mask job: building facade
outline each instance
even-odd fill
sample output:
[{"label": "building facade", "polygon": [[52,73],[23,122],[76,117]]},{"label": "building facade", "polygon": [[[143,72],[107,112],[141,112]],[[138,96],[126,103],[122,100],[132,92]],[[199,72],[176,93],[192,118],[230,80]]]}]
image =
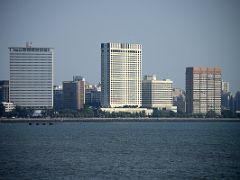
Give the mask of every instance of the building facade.
[{"label": "building facade", "polygon": [[148,75],[146,76],[145,76],[142,82],[142,106],[148,108],[156,108],[160,109],[171,110],[176,111],[176,108],[173,107],[173,90],[172,86],[173,82],[171,80],[167,79],[161,80],[157,80],[155,75]]},{"label": "building facade", "polygon": [[238,116],[239,118],[240,116],[240,91],[237,91],[234,98],[234,111]]},{"label": "building facade", "polygon": [[231,108],[231,101],[233,97],[233,96],[230,91],[229,88],[230,90],[229,86],[229,82],[223,81],[222,82],[221,100],[221,110],[230,110]]},{"label": "building facade", "polygon": [[223,93],[227,93],[230,92],[229,83],[230,82],[222,81],[222,91]]},{"label": "building facade", "polygon": [[89,85],[89,84],[85,86],[85,104],[89,106],[98,107],[100,107],[101,90],[101,86],[100,84],[96,85]]},{"label": "building facade", "polygon": [[11,112],[15,109],[15,105],[13,103],[9,102],[2,102],[3,107],[4,105],[5,112]]},{"label": "building facade", "polygon": [[142,104],[141,93],[142,89],[141,85],[142,67],[142,45],[138,44],[120,43],[102,43],[101,46],[101,105],[104,107],[125,107],[123,106],[140,107]]},{"label": "building facade", "polygon": [[64,81],[63,84],[63,100],[64,108],[67,109],[80,109],[84,107],[85,101],[85,79],[79,76],[74,76],[73,79],[73,81]]},{"label": "building facade", "polygon": [[79,98],[80,108],[83,108],[85,103],[85,84],[86,86],[85,78],[81,76],[74,76],[73,79],[73,81],[80,83],[79,84],[80,91],[78,92],[79,94]]},{"label": "building facade", "polygon": [[221,81],[222,83],[221,74],[221,68],[189,67],[187,68],[186,69],[186,110],[188,114],[202,114],[204,115],[208,112],[212,110],[213,111],[220,116],[221,112]]},{"label": "building facade", "polygon": [[177,106],[177,112],[181,113],[185,113],[186,111],[186,98],[185,93],[182,89],[178,88],[174,88],[173,91],[173,105],[176,106]]},{"label": "building facade", "polygon": [[51,109],[53,106],[53,70],[54,50],[53,48],[43,47],[33,47],[30,43],[26,43],[26,47],[9,47],[10,63],[10,76],[9,89],[10,87],[9,101],[14,103],[15,105],[24,107],[28,108],[39,109],[43,109],[47,108]]},{"label": "building facade", "polygon": [[4,80],[0,81],[0,102],[9,102],[9,81],[7,80]]},{"label": "building facade", "polygon": [[63,109],[63,90],[62,86],[59,86],[55,85],[54,88],[54,109],[57,110]]}]

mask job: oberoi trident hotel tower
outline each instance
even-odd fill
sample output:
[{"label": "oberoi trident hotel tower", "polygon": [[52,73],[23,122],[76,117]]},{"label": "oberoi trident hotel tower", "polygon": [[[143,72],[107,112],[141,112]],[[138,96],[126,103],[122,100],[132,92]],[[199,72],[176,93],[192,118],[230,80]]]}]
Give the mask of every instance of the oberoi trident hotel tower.
[{"label": "oberoi trident hotel tower", "polygon": [[53,66],[54,52],[53,48],[43,47],[32,47],[31,43],[27,43],[25,47],[9,47],[10,65],[10,77],[9,90],[10,92],[9,97],[9,101],[13,103],[18,106],[35,109],[51,109],[53,106]]},{"label": "oberoi trident hotel tower", "polygon": [[139,107],[142,105],[141,93],[142,91],[141,81],[142,73],[142,44],[117,43],[102,43],[101,46],[101,105],[104,107]]}]

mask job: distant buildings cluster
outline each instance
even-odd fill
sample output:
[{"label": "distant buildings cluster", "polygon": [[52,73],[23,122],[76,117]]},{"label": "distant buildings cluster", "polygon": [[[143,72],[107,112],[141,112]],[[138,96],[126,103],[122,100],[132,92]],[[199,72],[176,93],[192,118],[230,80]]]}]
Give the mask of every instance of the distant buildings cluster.
[{"label": "distant buildings cluster", "polygon": [[181,113],[206,115],[210,110],[220,116],[222,110],[230,110],[233,112],[240,112],[240,91],[234,97],[229,90],[229,83],[222,81],[222,72],[220,68],[200,67],[186,67],[186,91],[173,87],[173,81],[166,79],[159,80],[155,75],[147,75],[142,79],[142,44],[116,43],[101,43],[101,82],[97,85],[92,85],[87,82],[84,77],[74,75],[73,80],[65,81],[59,86],[53,86],[53,73],[54,49],[47,47],[32,47],[31,43],[27,43],[25,47],[9,47],[10,63],[10,81],[0,81],[0,102],[3,102],[6,111],[12,111],[16,105],[37,110],[54,108],[55,110],[68,109],[80,109],[89,106],[100,108],[104,111],[113,112],[140,112],[144,111],[149,115],[153,109],[167,110]]}]

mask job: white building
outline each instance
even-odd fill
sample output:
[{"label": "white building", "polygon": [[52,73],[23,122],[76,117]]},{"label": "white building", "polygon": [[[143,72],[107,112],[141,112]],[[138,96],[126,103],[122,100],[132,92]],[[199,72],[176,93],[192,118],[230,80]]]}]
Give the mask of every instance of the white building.
[{"label": "white building", "polygon": [[26,43],[26,47],[9,47],[10,63],[10,79],[9,86],[10,92],[9,97],[9,101],[14,103],[16,106],[20,106],[28,108],[38,109],[53,108],[53,66],[54,52],[53,48],[43,47],[32,47],[30,43]]},{"label": "white building", "polygon": [[142,102],[141,95],[141,90],[142,62],[142,45],[138,44],[118,43],[102,43],[101,46],[101,103],[103,107],[118,107],[131,106],[140,107]]},{"label": "white building", "polygon": [[172,86],[173,82],[170,80],[169,79],[157,80],[155,75],[149,75],[145,76],[142,82],[142,103],[143,107],[152,108],[156,108],[160,109],[171,110],[176,112],[177,108],[174,106],[173,105],[173,90]]},{"label": "white building", "polygon": [[3,106],[4,106],[5,112],[11,112],[15,109],[15,105],[13,103],[9,102],[2,102]]},{"label": "white building", "polygon": [[101,110],[107,112],[111,113],[115,112],[119,113],[117,112],[124,112],[133,114],[136,113],[140,113],[144,112],[146,116],[147,115],[152,115],[153,111],[153,109],[141,108],[101,108]]}]

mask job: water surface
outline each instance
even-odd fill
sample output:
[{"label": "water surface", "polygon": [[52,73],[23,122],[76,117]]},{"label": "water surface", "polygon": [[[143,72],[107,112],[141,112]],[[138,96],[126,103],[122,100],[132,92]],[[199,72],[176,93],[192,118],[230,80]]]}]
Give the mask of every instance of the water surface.
[{"label": "water surface", "polygon": [[52,126],[48,125],[28,125],[28,123],[0,123],[0,179],[91,179],[240,179],[240,123],[224,122],[165,122],[155,123],[137,122],[109,123],[56,123]]}]

